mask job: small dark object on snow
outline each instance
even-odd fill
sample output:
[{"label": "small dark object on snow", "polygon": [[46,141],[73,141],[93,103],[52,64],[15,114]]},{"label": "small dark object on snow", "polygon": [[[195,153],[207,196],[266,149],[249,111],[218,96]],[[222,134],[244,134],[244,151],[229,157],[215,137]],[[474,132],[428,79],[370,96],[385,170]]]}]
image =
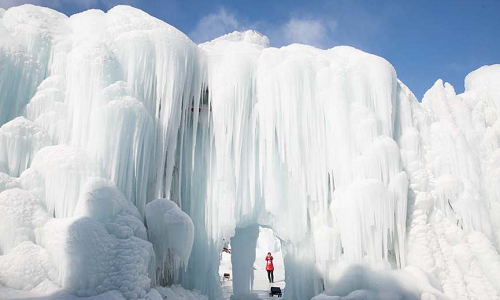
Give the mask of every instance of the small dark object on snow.
[{"label": "small dark object on snow", "polygon": [[277,297],[282,297],[282,292],[280,288],[281,287],[271,287],[270,291],[269,296],[272,297],[275,295],[279,296]]},{"label": "small dark object on snow", "polygon": [[225,279],[229,280],[230,278],[230,273],[224,273],[223,276],[223,281]]}]

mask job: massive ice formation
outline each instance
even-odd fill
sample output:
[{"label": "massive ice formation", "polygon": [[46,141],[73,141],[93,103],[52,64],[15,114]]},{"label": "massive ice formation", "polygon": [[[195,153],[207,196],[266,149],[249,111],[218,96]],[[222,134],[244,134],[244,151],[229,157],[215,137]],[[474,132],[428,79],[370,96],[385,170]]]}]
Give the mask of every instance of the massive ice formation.
[{"label": "massive ice formation", "polygon": [[[104,295],[132,299],[161,297],[154,285],[177,283],[200,290],[214,300],[221,296],[218,273],[221,246],[232,237],[235,257],[254,260],[257,227],[271,228],[282,244],[287,284],[285,298],[305,300],[326,290],[324,297],[384,297],[383,288],[396,281],[391,294],[428,299],[498,299],[500,292],[500,190],[498,186],[500,163],[500,65],[482,67],[466,76],[466,92],[457,96],[452,86],[438,80],[420,103],[398,78],[394,69],[385,59],[346,46],[323,50],[296,44],[277,49],[270,46],[267,38],[254,31],[232,33],[198,46],[175,28],[132,7],[118,6],[106,12],[91,10],[68,17],[47,8],[26,5],[0,11],[0,286],[11,294],[12,289],[40,291],[50,284],[78,296]],[[250,293],[252,265],[240,260],[234,264],[236,294]],[[358,285],[345,285],[353,278],[361,278]],[[374,287],[370,278],[376,278],[381,283]]]}]

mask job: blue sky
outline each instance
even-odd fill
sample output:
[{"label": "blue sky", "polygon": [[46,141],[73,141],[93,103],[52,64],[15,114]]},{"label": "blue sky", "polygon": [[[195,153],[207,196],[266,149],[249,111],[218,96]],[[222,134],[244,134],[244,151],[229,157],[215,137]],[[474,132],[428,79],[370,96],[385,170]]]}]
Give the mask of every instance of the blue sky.
[{"label": "blue sky", "polygon": [[1,7],[30,3],[51,7],[68,15],[90,8],[98,8],[105,11],[117,4],[127,4],[137,7],[183,31],[196,42],[201,42],[235,30],[256,29],[269,37],[273,46],[281,46],[296,42],[309,44],[322,48],[328,48],[338,45],[349,45],[386,58],[395,68],[399,77],[420,99],[428,88],[439,78],[451,83],[458,92],[462,92],[464,78],[471,71],[483,65],[500,63],[500,0],[328,0],[290,1],[278,0],[217,0],[211,1],[167,0],[161,1],[141,0],[0,0]]}]

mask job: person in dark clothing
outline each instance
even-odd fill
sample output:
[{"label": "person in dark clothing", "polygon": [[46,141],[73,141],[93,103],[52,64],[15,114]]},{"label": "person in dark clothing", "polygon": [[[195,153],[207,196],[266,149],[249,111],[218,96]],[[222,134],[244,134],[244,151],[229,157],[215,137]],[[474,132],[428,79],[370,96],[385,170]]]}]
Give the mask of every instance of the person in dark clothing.
[{"label": "person in dark clothing", "polygon": [[274,272],[273,258],[270,252],[269,251],[265,259],[266,261],[266,269],[268,276],[269,283],[273,283],[274,281],[274,276],[273,272]]}]

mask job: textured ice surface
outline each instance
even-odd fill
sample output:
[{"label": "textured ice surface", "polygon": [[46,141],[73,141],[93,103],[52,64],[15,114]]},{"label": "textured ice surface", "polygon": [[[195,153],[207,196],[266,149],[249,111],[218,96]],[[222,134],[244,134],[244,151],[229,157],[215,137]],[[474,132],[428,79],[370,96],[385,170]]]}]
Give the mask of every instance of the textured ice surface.
[{"label": "textured ice surface", "polygon": [[188,215],[184,212],[173,202],[167,199],[157,199],[150,202],[146,207],[146,220],[148,228],[148,237],[153,245],[156,257],[156,265],[157,279],[159,283],[171,282],[177,279],[180,267],[186,267],[190,256],[194,238],[194,231],[193,224]]},{"label": "textured ice surface", "polygon": [[48,251],[30,241],[26,241],[21,243],[14,248],[7,254],[0,256],[0,284],[6,287],[18,290],[30,290],[38,286],[49,278],[53,280],[55,279],[55,271],[50,262]]},{"label": "textured ice surface", "polygon": [[77,216],[88,217],[105,224],[107,231],[118,238],[128,238],[132,236],[147,240],[147,234],[146,229],[142,222],[142,218],[136,207],[131,203],[124,196],[111,181],[100,178],[90,178],[81,191],[77,206],[74,215]]},{"label": "textured ice surface", "polygon": [[[132,7],[118,6],[108,11],[90,10],[69,17],[46,8],[26,5],[0,11],[0,262],[0,283],[7,294],[26,289],[21,296],[49,290],[64,298],[69,295],[134,299],[155,299],[164,294],[155,284],[181,284],[216,299],[222,296],[218,273],[221,247],[233,237],[234,255],[235,289],[243,298],[251,292],[251,272],[257,239],[255,234],[243,234],[260,226],[272,230],[281,243],[286,273],[285,298],[307,300],[324,291],[331,297],[384,298],[385,292],[425,299],[443,298],[441,291],[450,299],[498,299],[500,294],[500,189],[497,184],[500,178],[500,65],[485,66],[467,75],[465,93],[457,95],[452,86],[439,79],[419,103],[386,60],[344,45],[326,50],[295,44],[277,49],[269,46],[269,40],[255,31],[235,32],[198,46],[177,29]],[[358,277],[359,284],[335,288]],[[191,299],[190,295],[178,293],[173,297]]]},{"label": "textured ice surface", "polygon": [[48,221],[49,217],[42,202],[36,196],[29,192],[16,188],[12,188],[4,191],[0,193],[0,214],[2,217],[2,221],[0,224],[0,253],[5,254],[9,253],[11,249],[25,241],[36,242],[35,229],[42,227]]},{"label": "textured ice surface", "polygon": [[119,290],[126,299],[135,299],[144,297],[151,284],[151,278],[155,278],[150,272],[154,258],[154,253],[150,243],[134,236],[126,238],[118,238],[108,233],[104,224],[87,217],[82,218],[74,217],[75,218],[52,219],[41,229],[37,233],[37,242],[48,251],[51,259],[57,270],[57,276],[55,282],[65,290],[81,297],[94,295],[111,290]]},{"label": "textured ice surface", "polygon": [[4,173],[0,172],[0,192],[1,192],[8,189],[14,188],[19,186],[19,182],[17,178],[12,177]]}]

